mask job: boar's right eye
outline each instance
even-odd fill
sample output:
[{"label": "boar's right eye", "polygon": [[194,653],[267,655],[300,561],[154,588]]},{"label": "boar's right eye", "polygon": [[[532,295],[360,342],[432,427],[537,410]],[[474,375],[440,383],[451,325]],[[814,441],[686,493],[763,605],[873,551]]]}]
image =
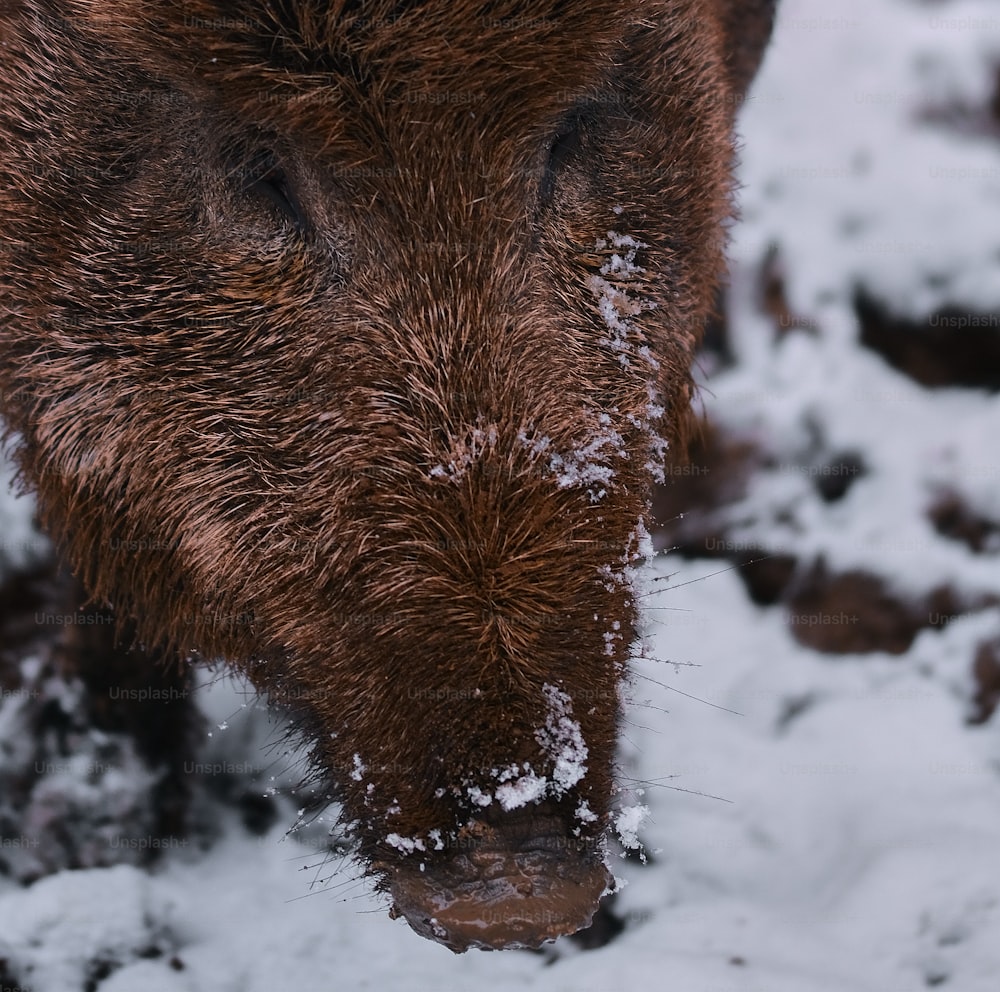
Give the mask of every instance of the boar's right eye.
[{"label": "boar's right eye", "polygon": [[549,152],[541,182],[539,194],[541,206],[545,207],[551,204],[554,194],[558,175],[563,171],[568,160],[579,150],[581,143],[581,121],[579,115],[574,115],[557,133],[550,146]]},{"label": "boar's right eye", "polygon": [[244,189],[250,196],[262,199],[275,208],[298,229],[303,229],[305,225],[303,212],[299,201],[285,171],[281,166],[273,152],[262,151],[255,154],[245,166],[243,180]]}]

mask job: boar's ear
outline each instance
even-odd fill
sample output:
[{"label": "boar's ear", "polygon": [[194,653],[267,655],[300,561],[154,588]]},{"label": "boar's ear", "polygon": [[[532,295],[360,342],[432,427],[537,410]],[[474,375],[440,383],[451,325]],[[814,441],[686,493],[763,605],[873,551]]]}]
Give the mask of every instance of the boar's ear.
[{"label": "boar's ear", "polygon": [[717,0],[723,37],[725,62],[729,72],[734,94],[739,98],[746,92],[757,71],[772,30],[777,0]]}]

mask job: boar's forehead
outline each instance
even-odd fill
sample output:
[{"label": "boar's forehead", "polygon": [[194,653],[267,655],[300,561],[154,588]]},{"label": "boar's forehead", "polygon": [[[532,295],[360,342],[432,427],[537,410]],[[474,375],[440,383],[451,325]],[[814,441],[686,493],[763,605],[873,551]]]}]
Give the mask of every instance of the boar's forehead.
[{"label": "boar's forehead", "polygon": [[242,2],[153,3],[148,0],[125,0],[109,15],[96,10],[101,6],[77,0],[85,19],[106,38],[118,37],[125,52],[159,75],[172,75],[180,86],[206,91],[242,114],[286,123],[299,117],[333,126],[355,109],[379,116],[394,105],[434,103],[438,120],[448,108],[475,101],[482,115],[551,117],[565,111],[567,103],[598,87],[638,20],[622,0],[510,0],[488,3],[459,0],[413,0],[401,3],[355,0],[336,2]]}]

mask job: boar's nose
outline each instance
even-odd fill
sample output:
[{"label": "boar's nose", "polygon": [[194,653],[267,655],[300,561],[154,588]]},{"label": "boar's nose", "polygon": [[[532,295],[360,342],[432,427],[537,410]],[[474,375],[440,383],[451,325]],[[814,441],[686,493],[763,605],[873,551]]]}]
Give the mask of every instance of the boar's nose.
[{"label": "boar's nose", "polygon": [[422,862],[411,856],[391,868],[392,918],[404,917],[414,931],[459,953],[469,949],[538,948],[544,941],[588,927],[600,901],[613,881],[604,861],[600,840],[571,837],[563,817],[541,814],[535,806],[471,821],[444,859]]}]

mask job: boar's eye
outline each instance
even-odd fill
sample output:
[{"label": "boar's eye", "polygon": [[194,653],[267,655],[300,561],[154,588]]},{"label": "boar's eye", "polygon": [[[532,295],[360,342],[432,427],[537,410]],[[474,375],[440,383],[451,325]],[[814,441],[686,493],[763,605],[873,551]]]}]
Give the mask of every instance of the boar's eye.
[{"label": "boar's eye", "polygon": [[285,172],[272,151],[262,151],[256,153],[246,165],[244,175],[244,189],[249,195],[266,200],[299,229],[304,227],[304,217],[300,203]]},{"label": "boar's eye", "polygon": [[557,177],[561,173],[572,156],[579,150],[581,143],[581,121],[579,115],[573,115],[556,134],[550,146],[548,156],[542,177],[539,194],[542,207],[548,206],[552,201],[554,195]]}]

